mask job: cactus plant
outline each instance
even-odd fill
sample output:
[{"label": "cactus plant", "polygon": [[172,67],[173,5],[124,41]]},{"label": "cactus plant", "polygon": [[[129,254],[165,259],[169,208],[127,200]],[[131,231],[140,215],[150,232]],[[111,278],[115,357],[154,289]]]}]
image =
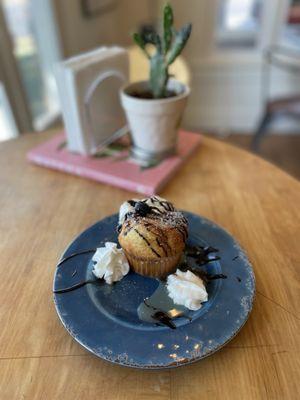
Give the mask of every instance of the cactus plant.
[{"label": "cactus plant", "polygon": [[[158,33],[153,32],[143,36],[138,33],[133,33],[133,40],[142,50],[150,62],[150,73],[149,84],[153,98],[163,98],[167,96],[167,84],[170,76],[169,71],[169,67],[181,53],[187,42],[191,33],[192,25],[188,24],[184,25],[177,33],[172,24],[174,23],[173,11],[170,5],[166,4],[163,11],[163,31],[161,37]],[[156,50],[152,56],[146,48],[147,44],[153,44]]]}]

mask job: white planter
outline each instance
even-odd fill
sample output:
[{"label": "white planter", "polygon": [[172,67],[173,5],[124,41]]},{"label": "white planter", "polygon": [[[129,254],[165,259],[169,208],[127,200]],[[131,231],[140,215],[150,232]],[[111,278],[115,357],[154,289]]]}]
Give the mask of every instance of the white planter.
[{"label": "white planter", "polygon": [[131,93],[138,92],[138,93],[148,89],[148,81],[137,82],[127,85],[120,90],[121,101],[127,117],[134,145],[133,150],[133,154],[138,158],[145,161],[161,159],[175,152],[177,141],[177,133],[190,91],[189,87],[171,78],[168,84],[168,89],[176,92],[178,95],[173,97],[162,99],[144,99],[131,96]]}]

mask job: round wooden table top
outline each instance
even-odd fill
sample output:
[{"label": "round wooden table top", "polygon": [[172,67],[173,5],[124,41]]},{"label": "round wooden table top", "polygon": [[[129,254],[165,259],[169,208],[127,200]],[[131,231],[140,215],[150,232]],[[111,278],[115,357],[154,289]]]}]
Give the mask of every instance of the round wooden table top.
[{"label": "round wooden table top", "polygon": [[299,399],[300,350],[299,229],[300,184],[290,176],[260,158],[221,142],[205,137],[198,151],[178,173],[161,194],[180,208],[202,215],[215,221],[235,236],[246,250],[254,267],[257,283],[257,292],[253,310],[247,323],[237,337],[217,353],[195,364],[172,370],[154,371],[136,370],[110,364],[90,354],[70,337],[57,317],[52,298],[52,280],[56,264],[62,252],[75,235],[99,219],[116,212],[123,201],[133,196],[133,193],[32,165],[26,161],[25,154],[32,147],[48,138],[53,132],[45,134],[30,134],[0,145],[0,227],[1,231],[0,254],[0,400],[27,399],[107,399],[111,400],[172,399],[189,400],[208,399]]}]

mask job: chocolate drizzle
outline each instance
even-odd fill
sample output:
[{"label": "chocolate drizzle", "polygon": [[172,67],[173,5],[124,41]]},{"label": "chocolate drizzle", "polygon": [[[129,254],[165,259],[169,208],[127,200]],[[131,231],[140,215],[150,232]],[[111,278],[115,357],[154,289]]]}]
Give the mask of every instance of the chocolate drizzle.
[{"label": "chocolate drizzle", "polygon": [[151,245],[147,238],[143,235],[135,228],[134,227],[134,231],[146,242],[148,246],[151,250],[157,257],[161,258],[161,256]]},{"label": "chocolate drizzle", "polygon": [[65,262],[70,259],[78,255],[85,254],[93,252],[93,253],[96,252],[97,248],[92,248],[94,249],[88,249],[77,252],[72,253],[69,255],[60,260],[56,267],[58,267]]},{"label": "chocolate drizzle", "polygon": [[84,286],[87,284],[93,284],[98,283],[98,278],[97,280],[93,279],[94,280],[90,280],[82,281],[78,283],[68,287],[60,289],[57,289],[53,290],[53,293],[58,294],[69,292]]},{"label": "chocolate drizzle", "polygon": [[187,239],[188,233],[187,226],[183,225],[179,226],[178,225],[177,229],[181,235],[184,241]]},{"label": "chocolate drizzle", "polygon": [[150,202],[156,203],[154,202],[156,202],[160,204],[166,211],[175,211],[175,209],[173,205],[169,202],[165,200],[159,199],[155,196],[154,196],[150,198]]},{"label": "chocolate drizzle", "polygon": [[135,207],[136,202],[137,203],[135,200],[127,200],[127,204],[128,203],[133,207]]},{"label": "chocolate drizzle", "polygon": [[[167,292],[166,285],[166,281],[160,279],[160,284],[154,293],[140,304],[137,310],[139,318],[143,321],[150,323],[154,323],[167,326],[171,329],[176,329],[176,324],[174,320],[180,318],[187,318],[191,323],[193,316],[186,314],[189,310],[182,305],[174,304]],[[207,285],[212,281],[218,279],[225,279],[228,277],[223,274],[210,274],[201,268],[203,265],[220,258],[218,257],[209,257],[209,254],[217,252],[219,250],[209,246],[186,246],[184,261],[177,268],[185,272],[189,270],[204,281],[203,282]],[[194,263],[191,262],[191,258],[194,259]]]},{"label": "chocolate drizzle", "polygon": [[210,253],[214,253],[219,251],[216,249],[210,246],[202,247],[204,246],[187,246],[186,251],[186,256],[194,258],[198,265],[204,265],[209,262],[215,261],[220,259],[220,257],[218,256],[211,258],[208,257]]},{"label": "chocolate drizzle", "polygon": [[172,329],[176,329],[176,325],[173,321],[181,317],[186,318],[190,320],[189,316],[184,314],[188,311],[184,306],[175,305],[172,299],[168,295],[166,284],[160,280],[158,286],[151,296],[144,299],[138,307],[137,309],[137,313],[141,321],[153,324],[160,325],[164,325]]},{"label": "chocolate drizzle", "polygon": [[151,213],[152,212],[152,208],[146,203],[141,201],[135,204],[135,213],[136,213],[141,216],[144,217]]},{"label": "chocolate drizzle", "polygon": [[165,256],[168,256],[168,253],[165,248],[163,244],[161,243],[159,238],[157,236],[156,238],[156,242],[159,247],[162,248],[163,251]]},{"label": "chocolate drizzle", "polygon": [[[137,311],[139,316],[142,321],[164,325],[172,329],[176,329],[176,325],[173,321],[179,318],[186,318],[192,322],[192,317],[184,313],[188,310],[183,306],[175,305],[168,295],[166,289],[165,282],[161,281],[157,290],[148,298],[141,303]],[[192,267],[188,261],[188,257],[193,258],[198,266],[202,266],[220,257],[209,258],[209,254],[219,251],[211,246],[187,246],[185,251],[186,261],[177,267],[184,271],[189,270],[202,279],[207,285],[211,281],[217,279],[225,279],[228,277],[223,274],[210,274],[198,267]],[[60,294],[70,292],[88,284],[102,284],[103,280],[97,279],[89,279],[64,288],[52,290],[56,294]],[[154,231],[157,235],[156,241],[158,246],[161,247],[166,254],[167,250],[166,245],[171,250],[163,233],[162,229],[147,221],[147,228]],[[88,249],[71,254],[60,261],[58,267],[67,260],[77,255],[83,254],[96,251],[96,249]],[[134,228],[136,232],[148,245],[157,257],[162,257],[150,245],[148,239]],[[78,272],[75,270],[72,275],[73,276]],[[239,277],[236,277],[239,282],[241,281]]]},{"label": "chocolate drizzle", "polygon": [[190,268],[188,269],[200,278],[206,283],[208,283],[213,280],[220,279],[227,279],[227,276],[223,274],[208,274],[207,272],[196,269]]},{"label": "chocolate drizzle", "polygon": [[144,303],[146,307],[152,309],[154,312],[150,317],[155,320],[159,323],[167,326],[172,329],[176,329],[176,325],[173,322],[171,317],[164,311],[160,310],[152,305],[148,304],[146,300],[148,299],[144,299],[143,303]]},{"label": "chocolate drizzle", "polygon": [[153,206],[152,205],[151,210],[157,213],[158,214],[163,214],[163,212],[157,207]]},{"label": "chocolate drizzle", "polygon": [[156,235],[156,242],[158,246],[162,248],[165,255],[165,256],[169,256],[172,254],[172,250],[168,242],[166,235],[165,235],[163,230],[156,225],[145,220],[144,224],[145,228],[150,232],[155,235]]},{"label": "chocolate drizzle", "polygon": [[[136,233],[136,227],[138,230],[138,234],[147,244],[155,255],[159,257],[164,257],[172,256],[174,252],[169,243],[168,237],[166,233],[166,229],[172,230],[180,235],[184,243],[188,236],[188,222],[181,212],[177,212],[172,204],[155,196],[154,196],[149,198],[138,201],[132,200],[128,200],[128,204],[135,209],[130,209],[124,217],[123,226],[119,226],[118,230],[121,236],[125,237],[134,229]],[[153,244],[152,242],[145,232],[145,230],[151,233],[153,237]],[[143,229],[139,229],[140,225]]]},{"label": "chocolate drizzle", "polygon": [[[210,262],[215,261],[220,259],[220,257],[214,257],[210,258],[208,254],[218,252],[218,250],[210,246],[202,247],[204,246],[187,246],[185,253],[186,258],[190,257],[194,259],[199,267],[207,264]],[[187,260],[177,266],[180,270],[185,272],[189,270],[200,278],[206,283],[212,280],[219,279],[225,279],[228,277],[223,274],[210,274],[197,267],[192,267]]]}]

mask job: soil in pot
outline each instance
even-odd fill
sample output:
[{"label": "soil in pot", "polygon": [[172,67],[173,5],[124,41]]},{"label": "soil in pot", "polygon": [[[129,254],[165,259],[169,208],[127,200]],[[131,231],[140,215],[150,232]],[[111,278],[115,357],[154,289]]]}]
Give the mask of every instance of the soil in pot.
[{"label": "soil in pot", "polygon": [[[133,92],[128,93],[129,95],[136,98],[147,99],[155,99],[153,96],[152,92],[150,90],[147,90],[143,91],[139,91],[141,92],[135,91],[131,91]],[[178,95],[179,94],[174,91],[170,90],[168,90],[163,98],[169,98],[174,97]]]}]

